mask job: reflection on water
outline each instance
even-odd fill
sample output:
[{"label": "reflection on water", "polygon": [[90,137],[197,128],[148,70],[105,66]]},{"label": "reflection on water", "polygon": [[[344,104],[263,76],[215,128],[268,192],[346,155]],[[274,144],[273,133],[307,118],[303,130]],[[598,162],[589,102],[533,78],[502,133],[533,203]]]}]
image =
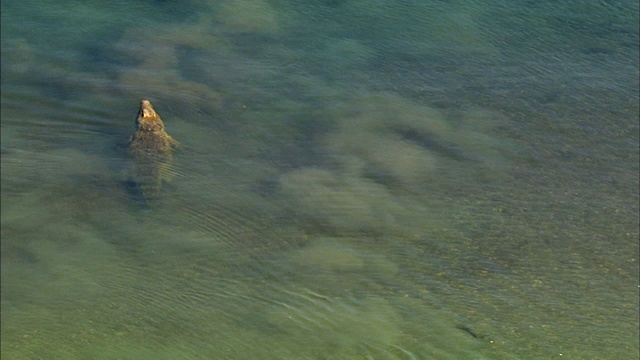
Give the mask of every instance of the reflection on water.
[{"label": "reflection on water", "polygon": [[[633,358],[638,352],[637,306],[638,258],[638,157],[637,4],[601,2],[595,5],[564,4],[562,9],[540,3],[524,8],[508,3],[408,3],[400,5],[353,0],[327,1],[312,5],[282,1],[236,0],[211,3],[196,1],[181,7],[163,1],[80,3],[2,4],[2,356],[14,359],[190,359],[203,358],[406,359]],[[150,207],[141,206],[127,192],[126,138],[132,133],[139,100],[149,97],[182,147],[174,153],[173,176]]]}]

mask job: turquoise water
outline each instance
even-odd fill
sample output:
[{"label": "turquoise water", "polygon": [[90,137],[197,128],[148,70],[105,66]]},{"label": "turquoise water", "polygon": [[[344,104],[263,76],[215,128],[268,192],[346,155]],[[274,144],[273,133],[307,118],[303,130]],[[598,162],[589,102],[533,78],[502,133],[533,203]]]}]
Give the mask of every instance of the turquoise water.
[{"label": "turquoise water", "polygon": [[[169,1],[4,1],[2,7],[1,357],[8,359],[630,359],[638,357],[638,3],[629,1],[567,2],[373,1],[341,0],[313,2],[250,0],[170,2]],[[159,198],[145,205],[128,192],[126,147],[141,97],[151,99],[170,133],[181,144]]]}]

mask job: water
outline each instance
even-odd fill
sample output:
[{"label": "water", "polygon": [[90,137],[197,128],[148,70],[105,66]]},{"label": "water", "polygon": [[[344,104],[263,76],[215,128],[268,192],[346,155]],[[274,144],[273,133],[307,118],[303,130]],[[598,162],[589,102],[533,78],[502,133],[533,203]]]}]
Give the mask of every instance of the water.
[{"label": "water", "polygon": [[[552,359],[637,358],[638,352],[638,4],[630,1],[568,2],[563,3],[326,1],[309,4],[283,1],[149,2],[11,1],[2,4],[2,357],[10,359]],[[163,185],[161,197],[146,207],[126,190],[126,146],[141,97],[152,100],[169,133],[184,146],[174,154],[173,180]]]}]

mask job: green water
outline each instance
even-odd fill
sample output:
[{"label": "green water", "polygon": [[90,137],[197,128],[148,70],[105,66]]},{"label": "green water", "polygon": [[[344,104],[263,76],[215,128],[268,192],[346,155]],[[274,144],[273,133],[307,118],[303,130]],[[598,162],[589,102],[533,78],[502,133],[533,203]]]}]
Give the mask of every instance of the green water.
[{"label": "green water", "polygon": [[[6,1],[2,3],[1,346],[3,359],[632,359],[638,357],[638,3],[629,1],[570,2],[400,2],[341,0],[313,2],[251,0],[167,2],[169,1]],[[146,204],[128,192],[126,147],[141,97],[151,99],[170,133],[181,144],[160,197]]]}]

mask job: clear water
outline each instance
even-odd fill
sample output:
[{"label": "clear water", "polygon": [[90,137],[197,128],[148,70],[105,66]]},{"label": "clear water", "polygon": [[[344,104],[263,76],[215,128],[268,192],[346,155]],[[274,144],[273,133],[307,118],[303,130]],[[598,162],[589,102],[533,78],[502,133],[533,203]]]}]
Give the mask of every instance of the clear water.
[{"label": "clear water", "polygon": [[[246,0],[138,1],[3,1],[2,7],[1,357],[11,359],[629,359],[638,357],[638,5],[635,1],[520,2],[327,0],[318,2]],[[161,197],[144,206],[126,190],[126,146],[141,97],[151,99],[169,131],[184,146],[174,155],[173,180],[163,185]]]}]

